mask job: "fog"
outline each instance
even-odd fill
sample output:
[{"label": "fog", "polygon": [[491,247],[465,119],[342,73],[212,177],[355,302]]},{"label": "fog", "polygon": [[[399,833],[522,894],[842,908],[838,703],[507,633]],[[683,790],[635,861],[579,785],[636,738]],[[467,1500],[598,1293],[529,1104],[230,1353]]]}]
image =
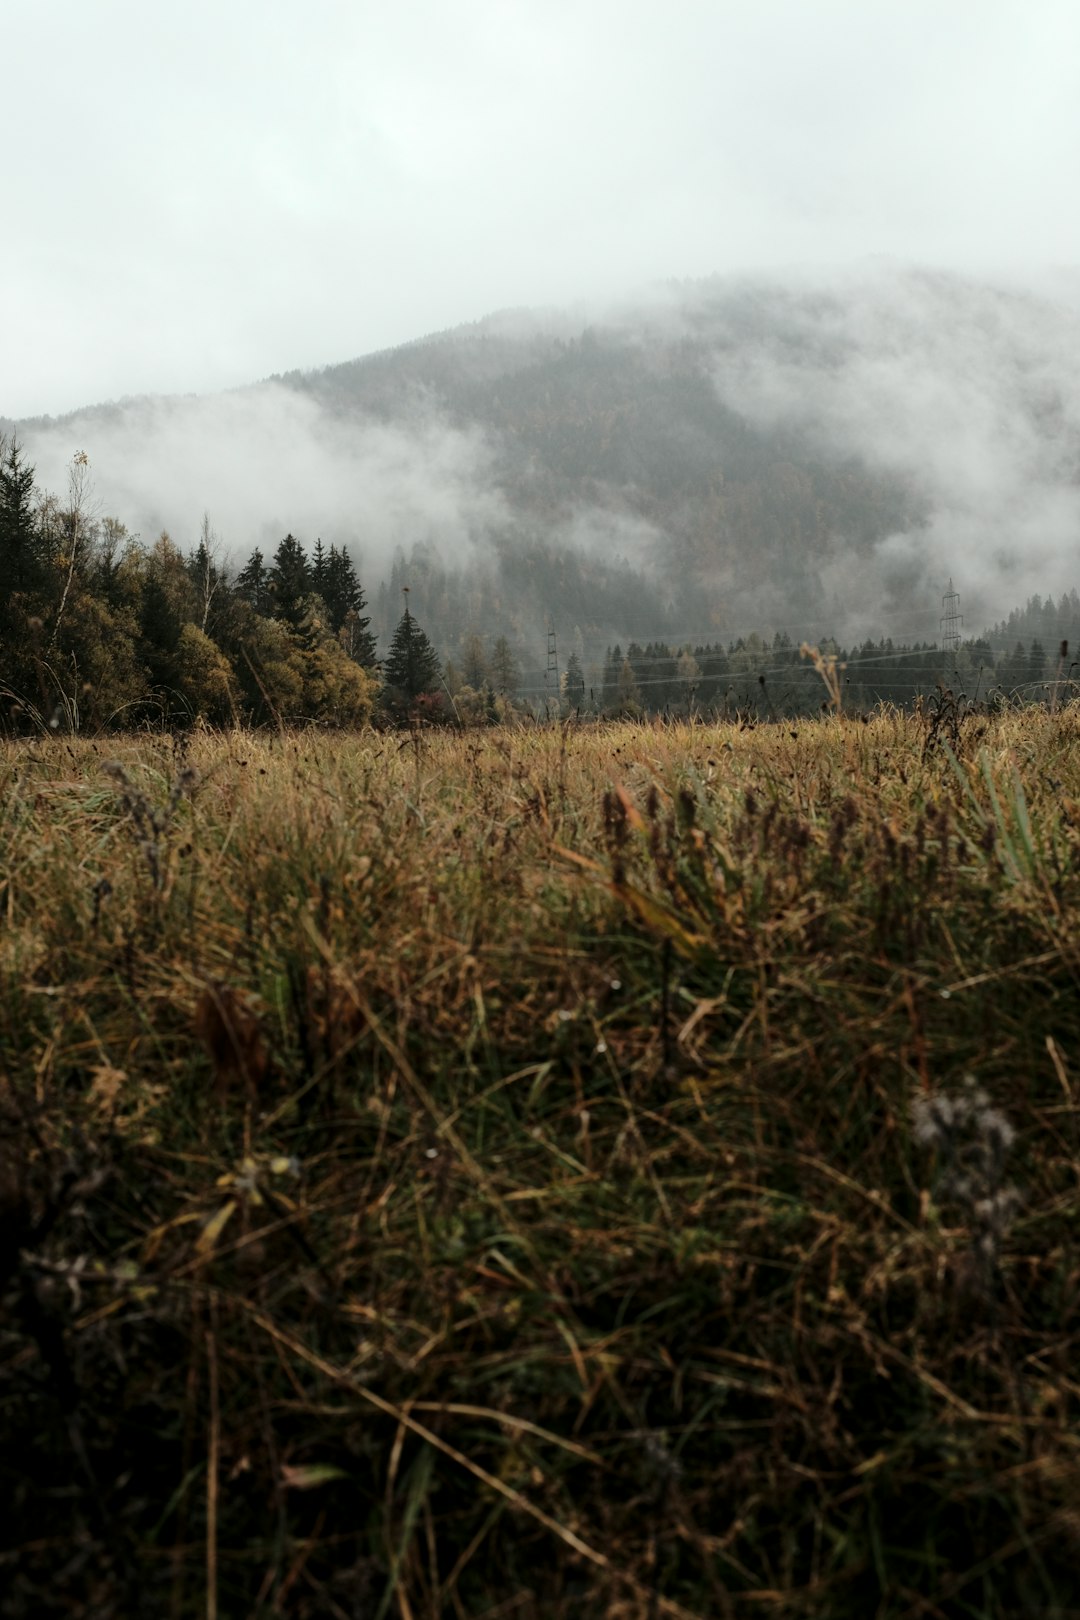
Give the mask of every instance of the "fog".
[{"label": "fog", "polygon": [[875,547],[874,564],[853,574],[843,549],[820,570],[824,591],[853,618],[873,622],[899,587],[909,598],[919,590],[933,603],[953,577],[962,591],[968,626],[977,628],[1037,591],[1044,594],[1076,585],[1080,570],[1080,316],[1066,300],[929,272],[912,273],[881,266],[840,277],[805,276],[756,286],[752,295],[761,317],[752,343],[736,336],[713,372],[718,393],[739,413],[770,427],[793,422],[826,451],[910,476],[929,496],[929,522],[888,536]]},{"label": "fog", "polygon": [[[184,550],[194,547],[205,512],[234,567],[258,544],[269,555],[284,533],[349,547],[370,597],[396,555],[420,547],[455,570],[489,565],[497,549],[540,542],[643,571],[642,594],[658,603],[647,632],[694,636],[783,627],[797,634],[937,636],[941,594],[955,581],[969,630],[980,630],[1035,593],[1056,594],[1077,584],[1080,525],[1080,311],[1056,290],[962,278],[878,261],[839,272],[811,271],[655,285],[635,298],[550,311],[506,311],[429,345],[413,345],[341,374],[281,379],[211,396],[136,399],[21,428],[40,483],[62,495],[72,453],[88,452],[99,512],[117,517],[148,543],[164,528]],[[793,455],[820,461],[838,479],[847,465],[911,485],[919,520],[865,537],[835,520],[812,554],[754,574],[745,549],[726,540],[721,506],[714,541],[690,577],[680,545],[685,516],[678,484],[663,502],[636,480],[634,456],[658,453],[632,424],[625,432],[629,471],[621,477],[566,476],[530,417],[500,392],[584,336],[636,351],[647,377],[677,365],[687,346],[722,404],[757,432],[765,482]],[[581,420],[593,397],[579,379],[553,370],[543,388],[542,425],[571,450],[596,423]],[[695,422],[666,448],[723,477],[732,450],[725,440],[709,445]],[[617,438],[627,401],[606,408]]]},{"label": "fog", "polygon": [[184,551],[195,545],[205,511],[228,560],[239,565],[255,546],[272,550],[288,530],[309,544],[317,538],[348,547],[357,565],[381,576],[397,547],[427,542],[463,561],[471,545],[508,521],[507,510],[491,476],[491,450],[481,430],[452,428],[434,403],[419,396],[406,418],[392,422],[337,416],[313,398],[273,381],[207,398],[130,400],[105,411],[81,412],[58,423],[25,427],[24,439],[42,484],[63,493],[70,456],[80,449],[89,453],[97,503],[102,514],[115,515],[147,543],[165,529]]},{"label": "fog", "polygon": [[[1004,615],[1019,599],[1074,583],[1080,215],[1071,205],[1080,140],[1080,9],[1069,0],[920,0],[869,6],[859,0],[681,0],[665,9],[643,0],[466,0],[376,8],[343,0],[241,0],[152,9],[131,0],[49,0],[6,17],[0,127],[8,163],[0,263],[6,310],[0,366],[0,423],[18,420],[42,483],[62,495],[72,454],[88,453],[98,506],[150,542],[164,528],[187,550],[206,512],[234,564],[286,533],[349,546],[370,596],[397,552],[425,546],[461,570],[529,544],[628,562],[648,629],[690,635],[716,627],[931,635],[950,575],[971,626]],[[386,399],[284,377],[474,322],[427,369],[407,347],[385,363]],[[640,394],[601,357],[590,378],[550,363],[544,344],[574,347],[588,327],[640,353]],[[747,431],[713,420],[687,380],[687,352]],[[552,388],[530,400],[501,376],[547,364]],[[846,501],[837,466],[850,463],[859,495]]]}]

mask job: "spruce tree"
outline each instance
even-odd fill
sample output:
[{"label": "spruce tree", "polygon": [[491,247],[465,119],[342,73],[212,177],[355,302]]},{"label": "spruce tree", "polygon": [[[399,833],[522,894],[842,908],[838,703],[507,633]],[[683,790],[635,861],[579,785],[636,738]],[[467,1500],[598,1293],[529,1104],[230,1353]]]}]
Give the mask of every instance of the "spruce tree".
[{"label": "spruce tree", "polygon": [[294,629],[298,628],[306,611],[306,599],[312,590],[311,570],[302,544],[289,532],[277,547],[269,574],[274,616],[284,620]]},{"label": "spruce tree", "polygon": [[377,660],[375,637],[369,630],[370,618],[363,613],[366,603],[354,566],[346,549],[331,546],[325,566],[323,585],[320,592],[327,607],[331,626],[354,661],[367,668],[373,668]]},{"label": "spruce tree", "polygon": [[585,689],[584,675],[576,653],[571,653],[567,665],[563,680],[564,694],[568,707],[573,710],[579,708],[584,701]]},{"label": "spruce tree", "polygon": [[223,583],[223,575],[217,564],[218,538],[210,526],[209,513],[204,513],[198,546],[188,556],[186,565],[199,602],[198,626],[205,634],[208,630],[212,604]]},{"label": "spruce tree", "polygon": [[411,615],[407,606],[397,627],[383,670],[385,683],[411,702],[424,693],[436,690],[440,683],[440,665],[438,657],[427,636]]},{"label": "spruce tree", "polygon": [[317,537],[313,550],[310,575],[311,579],[311,588],[318,594],[326,599],[326,591],[328,567],[328,559],[321,537]]},{"label": "spruce tree", "polygon": [[366,670],[373,671],[378,663],[375,635],[367,628],[371,620],[350,609],[346,614],[344,622],[338,632],[338,640],[349,658]]},{"label": "spruce tree", "polygon": [[13,434],[6,446],[0,439],[0,569],[0,603],[7,605],[12,593],[29,591],[40,583],[41,564],[39,535],[33,509],[34,468],[25,462],[17,436]]},{"label": "spruce tree", "polygon": [[271,603],[269,571],[266,567],[261,549],[256,548],[236,578],[235,591],[236,596],[246,603],[258,614],[269,615]]}]

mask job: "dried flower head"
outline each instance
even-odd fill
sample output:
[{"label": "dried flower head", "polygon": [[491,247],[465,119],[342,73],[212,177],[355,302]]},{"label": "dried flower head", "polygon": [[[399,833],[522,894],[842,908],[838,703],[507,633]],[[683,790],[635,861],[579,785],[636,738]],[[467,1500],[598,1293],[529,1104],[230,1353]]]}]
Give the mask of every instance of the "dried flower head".
[{"label": "dried flower head", "polygon": [[926,1093],[915,1099],[912,1108],[913,1137],[919,1145],[934,1152],[937,1162],[935,1197],[943,1205],[952,1205],[968,1227],[974,1276],[983,1292],[987,1289],[998,1259],[1001,1244],[1021,1203],[1017,1188],[1005,1182],[1005,1162],[1017,1134],[1002,1112],[992,1105],[986,1092],[968,1075],[961,1090],[951,1093]]}]

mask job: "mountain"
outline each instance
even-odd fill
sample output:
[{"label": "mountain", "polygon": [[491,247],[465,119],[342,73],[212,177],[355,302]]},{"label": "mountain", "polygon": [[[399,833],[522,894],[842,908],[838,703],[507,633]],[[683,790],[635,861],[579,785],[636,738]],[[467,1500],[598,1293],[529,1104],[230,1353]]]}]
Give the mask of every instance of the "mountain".
[{"label": "mountain", "polygon": [[386,635],[408,582],[414,610],[444,649],[471,630],[509,633],[535,650],[552,622],[567,648],[595,660],[606,640],[730,636],[752,629],[807,635],[935,637],[947,582],[955,579],[969,627],[1000,621],[1026,596],[1066,591],[1075,581],[1080,514],[1080,319],[1074,306],[1048,293],[879,263],[844,274],[714,279],[659,287],[631,306],[564,311],[507,311],[387,352],[211,397],[131,400],[19,427],[42,480],[59,488],[72,451],[88,451],[103,507],[150,538],[165,526],[182,546],[194,545],[204,508],[237,560],[289,532],[350,547]]}]

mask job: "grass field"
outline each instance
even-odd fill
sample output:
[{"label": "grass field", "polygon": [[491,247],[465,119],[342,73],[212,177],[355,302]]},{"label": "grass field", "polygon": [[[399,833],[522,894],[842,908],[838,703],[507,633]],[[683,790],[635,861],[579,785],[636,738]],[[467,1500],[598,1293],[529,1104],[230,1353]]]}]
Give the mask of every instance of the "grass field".
[{"label": "grass field", "polygon": [[11,1616],[619,1617],[1080,1616],[1080,1363],[1077,1358],[1080,1185],[1080,705],[987,716],[885,716],[752,728],[607,726],[427,735],[235,735],[0,743],[0,1605]]}]

